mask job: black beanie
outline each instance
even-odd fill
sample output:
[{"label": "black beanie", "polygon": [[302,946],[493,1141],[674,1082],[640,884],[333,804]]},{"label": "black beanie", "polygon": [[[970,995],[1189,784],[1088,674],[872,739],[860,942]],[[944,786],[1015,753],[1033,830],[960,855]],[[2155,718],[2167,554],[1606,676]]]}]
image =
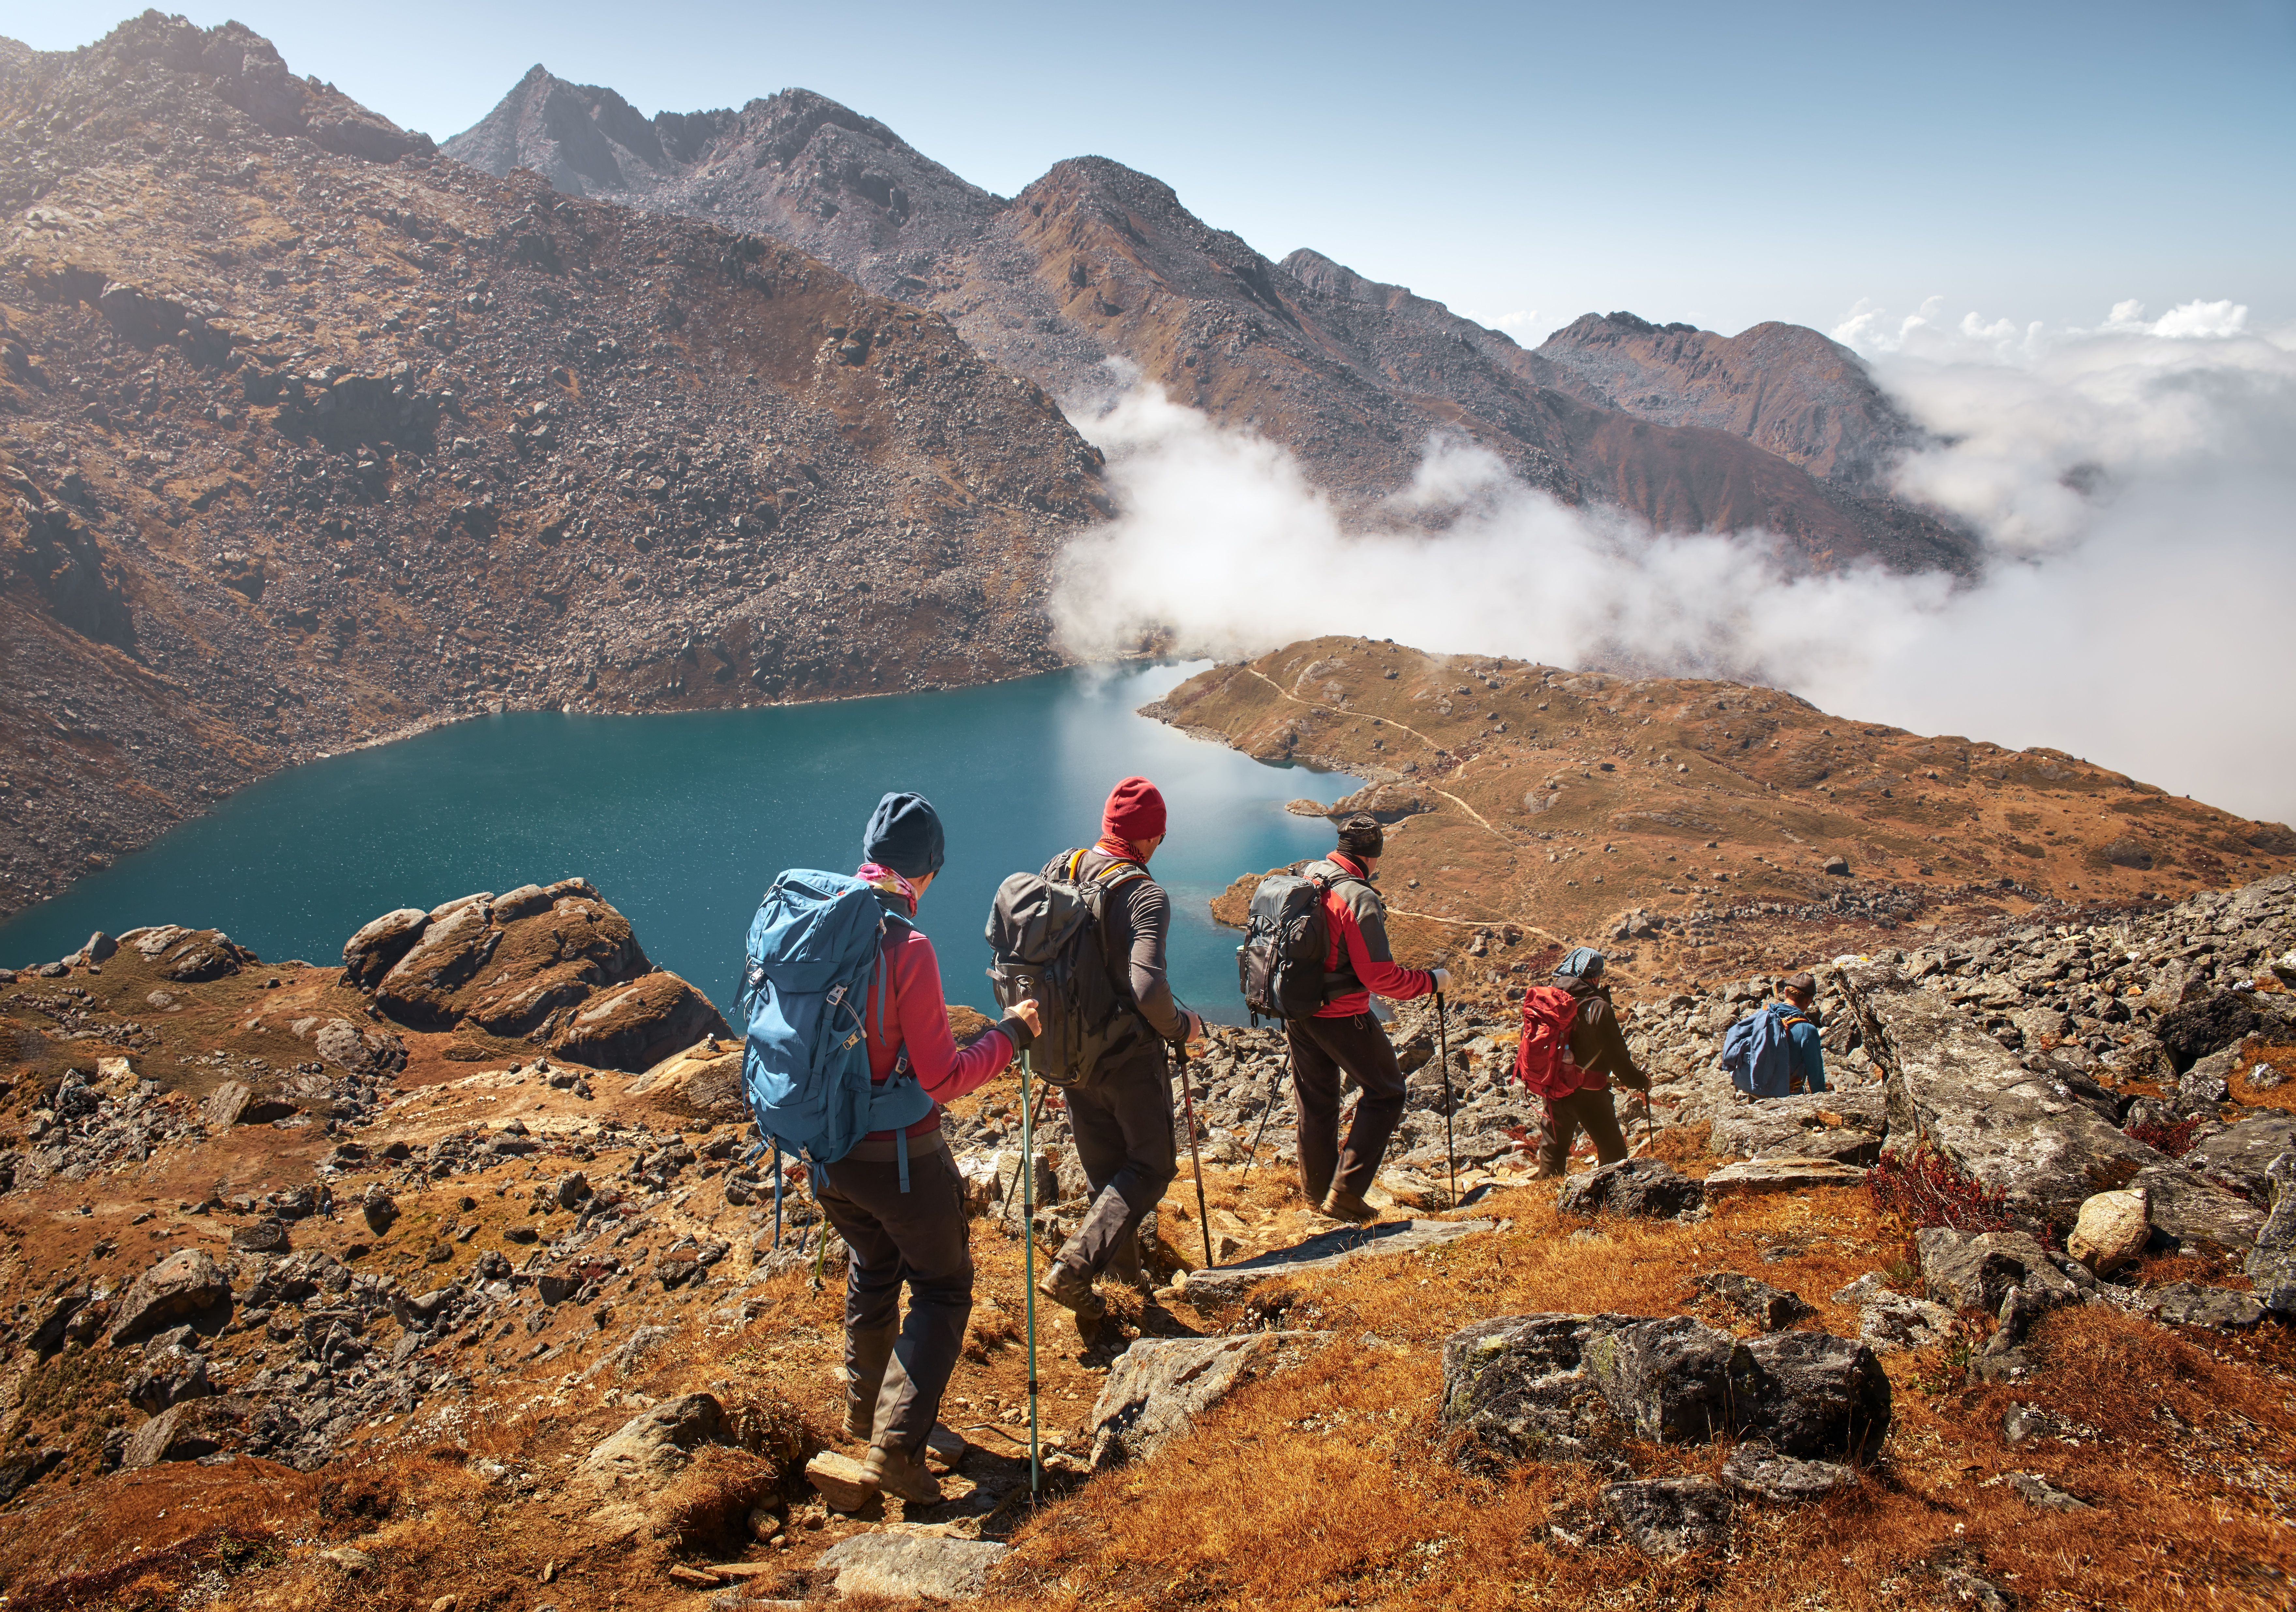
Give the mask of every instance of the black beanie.
[{"label": "black beanie", "polygon": [[945,835],[934,807],[920,795],[895,791],[883,796],[864,831],[863,858],[914,880],[937,873],[944,864]]},{"label": "black beanie", "polygon": [[1341,822],[1338,828],[1337,849],[1357,859],[1382,855],[1383,832],[1376,819],[1366,814],[1357,814]]}]

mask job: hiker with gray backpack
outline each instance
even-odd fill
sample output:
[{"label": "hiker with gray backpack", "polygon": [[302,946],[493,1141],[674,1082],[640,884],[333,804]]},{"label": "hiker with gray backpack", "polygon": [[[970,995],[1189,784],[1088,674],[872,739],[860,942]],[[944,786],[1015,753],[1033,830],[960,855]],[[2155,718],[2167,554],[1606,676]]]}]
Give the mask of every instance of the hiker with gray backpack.
[{"label": "hiker with gray backpack", "polygon": [[[1385,906],[1373,885],[1384,831],[1370,814],[1357,813],[1339,824],[1337,846],[1329,857],[1261,880],[1250,904],[1246,941],[1238,950],[1241,983],[1247,1007],[1257,1016],[1283,1019],[1294,1075],[1300,1182],[1309,1205],[1328,1216],[1364,1224],[1378,1217],[1365,1197],[1406,1105],[1406,1084],[1392,1045],[1371,1008],[1372,994],[1401,1001],[1443,991],[1448,970],[1402,969],[1393,961],[1385,929]],[[1342,1074],[1352,1076],[1361,1090],[1343,1148],[1339,1133]]]},{"label": "hiker with gray backpack", "polygon": [[1119,781],[1106,800],[1099,839],[1056,856],[1037,874],[1014,873],[999,888],[986,932],[994,959],[989,973],[1000,1002],[1029,992],[1041,1002],[1043,1031],[1031,1054],[1032,1071],[1061,1092],[1069,1116],[1071,1137],[1093,1197],[1082,1221],[1055,1256],[1036,1291],[1071,1312],[1081,1338],[1091,1343],[1108,1308],[1094,1285],[1103,1271],[1135,1287],[1143,1283],[1137,1229],[1177,1174],[1168,1048],[1201,1036],[1201,1018],[1175,1002],[1165,973],[1170,901],[1147,868],[1167,832],[1167,810],[1160,790],[1144,777]]},{"label": "hiker with gray backpack", "polygon": [[[983,1085],[1029,1046],[1040,1019],[1035,1001],[1015,1001],[1001,1022],[960,1050],[953,1041],[935,950],[914,922],[918,904],[944,864],[945,838],[937,813],[920,795],[887,793],[863,833],[863,862],[853,876],[800,869],[782,872],[767,893],[749,932],[738,1012],[747,1027],[743,1085],[762,1134],[773,1144],[777,1215],[785,1149],[808,1159],[816,1200],[849,1249],[845,1318],[846,1434],[871,1445],[864,1464],[869,1483],[908,1502],[931,1504],[942,1497],[923,1455],[970,1318],[974,1275],[962,1181],[940,1128],[940,1106]],[[903,1283],[911,1295],[906,1322],[898,1312]]]}]

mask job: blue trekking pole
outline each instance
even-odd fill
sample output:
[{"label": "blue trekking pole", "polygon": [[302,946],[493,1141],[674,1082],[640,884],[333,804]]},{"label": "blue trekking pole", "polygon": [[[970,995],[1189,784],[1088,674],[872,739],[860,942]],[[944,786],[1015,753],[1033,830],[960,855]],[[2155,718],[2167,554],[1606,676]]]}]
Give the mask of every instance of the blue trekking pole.
[{"label": "blue trekking pole", "polygon": [[1019,1167],[1023,1174],[1024,1241],[1024,1282],[1029,1418],[1030,1490],[1032,1505],[1040,1497],[1039,1414],[1040,1379],[1038,1375],[1033,1253],[1034,1249],[1033,1186],[1034,1165],[1032,1106],[1029,1087],[1032,1061],[1025,1050],[1021,1058],[1021,1109],[1024,1153]]}]

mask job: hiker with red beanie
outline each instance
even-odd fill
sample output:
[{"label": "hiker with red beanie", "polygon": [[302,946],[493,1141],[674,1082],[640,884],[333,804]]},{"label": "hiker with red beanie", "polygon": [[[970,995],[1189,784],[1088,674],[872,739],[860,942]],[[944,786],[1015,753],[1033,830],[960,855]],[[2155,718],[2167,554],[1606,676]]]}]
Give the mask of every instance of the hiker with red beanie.
[{"label": "hiker with red beanie", "polygon": [[1169,897],[1147,872],[1147,865],[1166,836],[1167,814],[1162,795],[1145,777],[1129,777],[1118,783],[1106,799],[1100,838],[1091,846],[1064,853],[1047,864],[1043,878],[1099,884],[1106,899],[1100,930],[1103,953],[1128,1020],[1090,1074],[1065,1092],[1073,1143],[1093,1194],[1090,1207],[1037,1286],[1040,1294],[1071,1311],[1088,1342],[1107,1309],[1093,1285],[1103,1270],[1137,1286],[1141,1274],[1136,1228],[1177,1174],[1168,1043],[1193,1040],[1203,1034],[1201,1019],[1175,1003],[1166,975],[1165,952],[1170,917]]},{"label": "hiker with red beanie", "polygon": [[[941,1131],[941,1105],[979,1089],[1028,1047],[1040,1023],[1036,1002],[1021,1002],[996,1026],[960,1050],[952,1036],[935,950],[923,932],[906,922],[884,926],[878,975],[865,1019],[872,1081],[882,1084],[905,1064],[934,1104],[902,1137],[890,1130],[873,1133],[816,1174],[816,1200],[849,1249],[845,1313],[846,1433],[871,1444],[864,1467],[871,1483],[909,1502],[931,1504],[941,1498],[938,1481],[924,1465],[925,1444],[961,1349],[972,1305],[973,1280],[963,1182]],[[880,802],[865,831],[858,878],[872,886],[886,911],[909,920],[944,863],[944,834],[935,810],[921,795],[889,792]],[[898,1313],[903,1283],[911,1294],[906,1323]]]},{"label": "hiker with red beanie", "polygon": [[[1337,847],[1328,858],[1300,867],[1300,874],[1322,885],[1327,935],[1325,1004],[1311,1018],[1287,1019],[1285,1026],[1295,1076],[1300,1179],[1308,1202],[1329,1216],[1362,1223],[1378,1217],[1365,1198],[1405,1107],[1406,1083],[1391,1043],[1370,1008],[1371,994],[1406,1001],[1446,986],[1448,971],[1403,969],[1393,961],[1384,925],[1385,907],[1373,884],[1384,836],[1377,819],[1357,813],[1339,825]],[[1362,1092],[1343,1148],[1338,1137],[1341,1071],[1353,1076]]]}]

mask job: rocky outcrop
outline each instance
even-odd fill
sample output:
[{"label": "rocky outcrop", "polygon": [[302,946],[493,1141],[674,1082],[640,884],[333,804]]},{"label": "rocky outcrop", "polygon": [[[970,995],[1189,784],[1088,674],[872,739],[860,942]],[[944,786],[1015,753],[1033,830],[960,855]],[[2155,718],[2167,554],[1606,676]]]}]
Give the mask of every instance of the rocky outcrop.
[{"label": "rocky outcrop", "polygon": [[1899,967],[1867,963],[1839,970],[1840,986],[1859,1022],[1864,1048],[1883,1072],[1890,1149],[1933,1148],[1987,1191],[2002,1193],[2012,1211],[2030,1224],[2061,1233],[2073,1226],[2082,1203],[2099,1191],[2140,1186],[2146,1191],[2154,1225],[2194,1247],[2243,1249],[2254,1241],[2263,1216],[2244,1199],[2124,1133],[2046,1076],[2033,1071],[1940,993],[1920,990]]},{"label": "rocky outcrop", "polygon": [[498,898],[490,891],[466,896],[424,912],[405,908],[368,923],[345,944],[346,981],[367,984],[379,1011],[410,1027],[436,1032],[466,1027],[483,1036],[537,1043],[570,1062],[639,1071],[703,1037],[732,1035],[714,1007],[685,981],[648,961],[627,920],[584,880],[570,879],[545,887],[528,885]]},{"label": "rocky outcrop", "polygon": [[1617,1466],[1623,1440],[1630,1436],[1660,1443],[1702,1443],[1733,1434],[1759,1438],[1784,1455],[1804,1459],[1848,1453],[1863,1458],[1880,1447],[1890,1422],[1890,1383],[1872,1353],[1864,1346],[1823,1333],[1792,1330],[1742,1341],[1693,1319],[1548,1314],[1499,1319],[1464,1330],[1445,1343],[1442,1422],[1456,1437],[1457,1459],[1469,1469],[1498,1471],[1529,1460],[1585,1460]]},{"label": "rocky outcrop", "polygon": [[1191,1430],[1196,1418],[1243,1384],[1291,1368],[1331,1340],[1329,1332],[1275,1331],[1220,1338],[1135,1341],[1115,1362],[1085,1425],[1091,1439],[1089,1462],[1095,1470],[1150,1458],[1168,1441]]},{"label": "rocky outcrop", "polygon": [[189,1248],[166,1257],[139,1277],[115,1305],[109,1341],[117,1346],[182,1322],[208,1319],[230,1302],[230,1285],[227,1274],[209,1253]]}]

